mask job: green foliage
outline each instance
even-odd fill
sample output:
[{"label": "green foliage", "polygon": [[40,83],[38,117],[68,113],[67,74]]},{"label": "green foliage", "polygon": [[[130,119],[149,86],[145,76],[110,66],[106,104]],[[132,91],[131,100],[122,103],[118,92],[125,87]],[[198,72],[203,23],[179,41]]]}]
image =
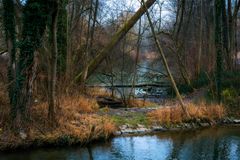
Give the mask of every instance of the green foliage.
[{"label": "green foliage", "polygon": [[141,113],[130,113],[129,115],[125,116],[120,116],[116,115],[111,117],[111,118],[113,121],[115,123],[120,126],[121,125],[128,124],[136,127],[138,124],[145,125],[145,126],[149,124],[148,123],[146,115]]},{"label": "green foliage", "polygon": [[207,74],[206,73],[206,72],[201,71],[199,75],[197,80],[195,80],[192,82],[193,88],[197,88],[196,89],[207,86],[208,84],[209,86],[209,82],[210,82]]},{"label": "green foliage", "polygon": [[[233,72],[228,71],[224,72],[223,71],[222,85],[221,98],[222,96],[223,103],[227,106],[231,108],[235,108],[240,106],[240,98],[239,100],[240,92],[240,73],[238,72]],[[213,90],[209,90],[207,94],[207,98],[211,100],[217,100],[216,97],[217,99],[216,94],[217,96],[216,86],[213,86]]]},{"label": "green foliage", "polygon": [[[203,72],[200,72],[199,76],[196,80],[192,80],[191,82],[192,86],[190,86],[186,84],[177,84],[177,86],[179,90],[180,93],[183,94],[187,94],[193,92],[193,88],[196,89],[197,89],[208,86],[210,81],[209,80],[209,79],[206,73],[202,71]],[[168,94],[176,96],[175,95],[173,88],[171,88],[168,90]]]},{"label": "green foliage", "polygon": [[226,88],[228,89],[224,89],[222,92],[222,95],[224,102],[230,102],[234,101],[237,97],[238,95],[235,89],[231,88]]},{"label": "green foliage", "polygon": [[223,90],[222,93],[223,103],[228,106],[230,110],[235,109],[239,109],[240,103],[240,99],[236,89],[232,88],[227,88]]},{"label": "green foliage", "polygon": [[222,85],[223,89],[229,88],[233,88],[238,92],[236,93],[240,94],[240,72],[236,71],[232,72],[224,72],[223,75]]}]

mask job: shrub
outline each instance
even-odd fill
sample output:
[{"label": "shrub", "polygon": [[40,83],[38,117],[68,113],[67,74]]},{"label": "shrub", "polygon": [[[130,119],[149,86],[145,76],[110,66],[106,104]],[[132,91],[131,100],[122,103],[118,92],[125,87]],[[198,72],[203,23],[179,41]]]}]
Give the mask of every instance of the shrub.
[{"label": "shrub", "polygon": [[232,110],[230,109],[235,109],[239,107],[240,106],[239,103],[240,105],[240,100],[236,89],[232,88],[227,88],[222,91],[222,95],[223,101],[226,106],[231,107],[228,109]]}]

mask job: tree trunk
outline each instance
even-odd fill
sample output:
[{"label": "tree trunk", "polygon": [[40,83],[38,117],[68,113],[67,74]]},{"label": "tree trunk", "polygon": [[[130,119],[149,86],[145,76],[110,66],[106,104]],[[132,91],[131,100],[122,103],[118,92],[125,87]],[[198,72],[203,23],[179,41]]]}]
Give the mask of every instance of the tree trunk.
[{"label": "tree trunk", "polygon": [[[169,67],[165,56],[163,52],[162,48],[159,41],[158,41],[154,28],[153,24],[151,20],[151,18],[148,11],[146,11],[147,16],[150,26],[155,42],[159,53],[162,59],[163,63],[164,66],[167,72],[169,78],[172,84],[172,86],[174,89],[181,106],[183,110],[187,117],[188,118],[190,118],[190,116],[187,110],[187,109],[184,104],[181,96],[179,92],[176,84],[174,79],[172,75]],[[147,7],[146,6],[144,0],[142,0],[143,6]]]},{"label": "tree trunk", "polygon": [[19,56],[16,71],[16,82],[14,90],[14,97],[16,100],[16,104],[17,112],[19,116],[20,124],[24,126],[24,124],[29,117],[27,114],[29,110],[31,103],[32,87],[32,83],[34,79],[34,63],[35,65],[34,58],[35,52],[41,45],[43,35],[45,31],[46,25],[48,18],[49,10],[48,5],[49,5],[46,1],[38,0],[33,1],[27,1],[24,8],[23,17],[23,30]]},{"label": "tree trunk", "polygon": [[224,2],[226,1],[224,0],[222,0],[223,7],[222,12],[222,16],[223,32],[223,46],[225,58],[226,65],[228,69],[231,69],[231,58],[230,58],[231,56],[229,52],[229,32],[227,19],[227,15],[226,6]]},{"label": "tree trunk", "polygon": [[15,17],[14,4],[13,0],[3,0],[3,19],[5,31],[6,41],[8,51],[9,55],[8,73],[8,84],[9,82],[8,90],[8,94],[11,106],[11,116],[12,120],[14,120],[16,116],[16,103],[14,97],[14,89],[15,71],[16,61],[15,57],[16,51],[16,38],[15,21]]},{"label": "tree trunk", "polygon": [[201,2],[200,1],[201,5],[201,9],[200,13],[201,11],[200,20],[200,24],[199,39],[199,48],[198,52],[197,67],[197,71],[196,74],[198,79],[200,73],[201,67],[201,61],[202,53],[202,49],[203,37],[202,39],[203,35],[203,0],[200,0]]},{"label": "tree trunk", "polygon": [[222,32],[221,34],[222,29],[221,20],[222,20],[221,15],[222,17],[222,0],[216,0],[215,5],[215,14],[216,18],[215,31],[215,38],[216,56],[216,78],[217,94],[218,102],[221,103],[221,99],[222,83]]},{"label": "tree trunk", "polygon": [[66,72],[66,67],[67,49],[67,12],[66,7],[68,2],[67,1],[69,0],[59,0],[59,7],[58,24],[58,32],[57,36],[58,48],[58,74],[61,75]]},{"label": "tree trunk", "polygon": [[[142,37],[141,33],[142,35],[141,26],[142,22],[140,17],[139,24],[138,36],[137,43],[137,49],[136,54],[134,67],[134,71],[132,81],[132,85],[129,96],[129,101],[132,95],[133,98],[135,96],[135,92],[134,89],[136,81],[137,75],[137,67],[139,59],[140,48],[142,39]],[[134,94],[133,92],[134,90]]]},{"label": "tree trunk", "polygon": [[[89,77],[103,60],[107,55],[111,53],[111,51],[118,43],[127,33],[134,25],[139,19],[146,11],[146,9],[147,8],[149,8],[153,5],[156,0],[148,0],[146,3],[146,8],[143,6],[126,22],[120,30],[119,29],[112,38],[108,45],[102,50],[98,53],[96,57],[92,60],[88,66],[88,73],[87,77]],[[83,75],[83,72],[82,72],[77,75],[72,83],[73,83],[80,80]]]},{"label": "tree trunk", "polygon": [[48,97],[49,108],[48,111],[48,117],[51,123],[55,121],[55,109],[56,87],[56,80],[57,62],[58,51],[57,42],[57,28],[58,10],[58,0],[55,0],[54,7],[52,15],[52,20],[50,29],[51,41],[51,53],[50,60],[49,75],[48,80],[49,78],[48,87],[48,92],[49,90]]}]

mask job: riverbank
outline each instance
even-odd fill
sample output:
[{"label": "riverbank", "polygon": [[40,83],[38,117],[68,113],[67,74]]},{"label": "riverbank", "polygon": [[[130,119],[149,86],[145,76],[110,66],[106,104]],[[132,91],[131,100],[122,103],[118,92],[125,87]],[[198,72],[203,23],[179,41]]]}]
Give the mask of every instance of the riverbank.
[{"label": "riverbank", "polygon": [[[135,101],[136,106],[125,108],[111,108],[107,107],[101,108],[97,102],[97,95],[62,97],[60,99],[61,105],[57,108],[56,119],[56,123],[53,127],[49,122],[47,116],[48,106],[46,102],[37,102],[36,100],[30,111],[31,112],[28,124],[26,128],[19,128],[13,132],[10,128],[11,124],[9,118],[9,113],[7,100],[4,100],[4,107],[0,107],[0,151],[14,151],[14,150],[44,147],[60,147],[76,145],[81,146],[87,145],[96,141],[104,141],[114,136],[134,135],[153,134],[151,133],[174,131],[197,130],[205,127],[209,127],[225,125],[239,125],[240,121],[235,117],[229,117],[224,107],[215,104],[199,103],[194,103],[188,98],[184,99],[191,118],[187,120],[185,116],[175,100],[169,100],[169,103],[160,104],[146,103],[139,100]],[[138,104],[146,104],[143,106]]]},{"label": "riverbank", "polygon": [[[209,127],[222,126],[229,126],[236,125],[240,126],[240,120],[232,118],[223,117],[215,121],[205,121],[198,119],[187,122],[184,122],[175,124],[171,123],[167,124],[153,123],[149,122],[147,115],[153,112],[157,112],[159,109],[159,107],[151,108],[130,108],[129,109],[123,108],[114,111],[122,116],[122,122],[121,123],[117,122],[112,112],[108,111],[107,115],[102,115],[102,111],[80,114],[75,110],[71,108],[72,112],[68,113],[70,108],[66,110],[64,114],[69,114],[73,117],[74,121],[70,121],[65,119],[65,128],[62,124],[56,127],[52,128],[48,126],[48,129],[44,128],[44,127],[36,129],[33,125],[29,131],[22,131],[19,133],[12,134],[10,131],[2,131],[0,135],[0,150],[6,152],[13,152],[19,150],[23,150],[40,148],[45,147],[53,147],[80,146],[84,146],[93,143],[97,141],[105,141],[112,137],[117,136],[137,135],[154,134],[161,132],[168,132],[175,131],[179,132],[189,130],[199,130],[203,128]],[[38,111],[40,108],[38,106]],[[118,119],[119,122],[121,119]]]},{"label": "riverbank", "polygon": [[53,159],[89,160],[93,159],[96,160],[107,160],[120,159],[118,160],[139,159],[165,160],[174,159],[184,160],[193,159],[213,159],[214,156],[220,159],[239,159],[240,152],[239,148],[240,144],[240,127],[228,126],[226,127],[214,127],[195,130],[183,131],[160,132],[152,134],[140,135],[120,136],[114,137],[106,142],[95,142],[92,144],[86,146],[82,146],[46,148],[46,147],[10,153],[0,153],[0,159],[9,160],[24,160],[28,159],[35,160],[44,159],[42,160]]},{"label": "riverbank", "polygon": [[15,130],[11,129],[11,123],[10,123],[8,106],[0,107],[0,150],[3,151],[11,151],[21,149],[35,148],[39,147],[50,146],[57,147],[61,146],[82,145],[88,144],[93,141],[101,140],[105,140],[112,136],[116,129],[115,125],[109,117],[105,115],[104,116],[97,114],[98,109],[98,105],[95,99],[83,96],[73,96],[75,97],[62,98],[61,105],[57,109],[56,118],[56,122],[54,125],[48,121],[47,115],[48,107],[47,103],[37,102],[33,105],[30,111],[31,115],[26,123],[26,127],[22,127],[22,125],[17,123]]},{"label": "riverbank", "polygon": [[206,122],[185,123],[183,123],[175,125],[168,125],[170,126],[164,125],[146,126],[142,125],[138,125],[135,127],[131,125],[128,124],[120,126],[118,131],[116,133],[115,131],[115,136],[137,135],[154,134],[161,132],[181,131],[199,130],[204,128],[217,127],[226,126],[224,127],[239,126],[240,128],[240,120],[238,119],[225,118],[217,122],[208,123]]},{"label": "riverbank", "polygon": [[203,103],[199,104],[187,103],[187,109],[191,117],[189,118],[186,117],[181,108],[181,107],[175,104],[171,106],[163,106],[142,108],[112,109],[108,110],[107,114],[117,126],[118,130],[114,135],[120,135],[143,134],[160,132],[173,131],[197,130],[202,128],[219,126],[223,126],[240,125],[240,119],[236,117],[230,117],[226,110],[223,106],[215,104],[209,104]]}]

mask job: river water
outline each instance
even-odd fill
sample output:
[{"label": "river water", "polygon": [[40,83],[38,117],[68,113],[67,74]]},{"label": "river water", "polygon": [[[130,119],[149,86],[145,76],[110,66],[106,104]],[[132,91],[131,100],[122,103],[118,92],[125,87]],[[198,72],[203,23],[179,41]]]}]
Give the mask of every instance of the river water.
[{"label": "river water", "polygon": [[174,132],[166,132],[153,135],[135,136],[117,137],[108,142],[96,144],[89,147],[81,148],[76,147],[72,148],[67,147],[60,149],[43,149],[7,154],[0,154],[0,160],[240,160],[240,127],[222,127],[218,128],[213,128],[194,131]]}]

